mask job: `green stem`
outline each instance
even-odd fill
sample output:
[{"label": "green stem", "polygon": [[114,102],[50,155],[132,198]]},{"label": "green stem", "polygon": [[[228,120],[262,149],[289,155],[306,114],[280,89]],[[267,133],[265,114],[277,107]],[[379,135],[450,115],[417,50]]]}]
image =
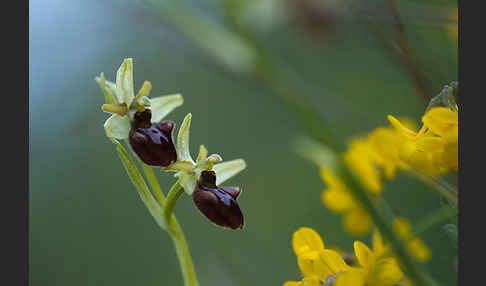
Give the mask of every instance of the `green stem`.
[{"label": "green stem", "polygon": [[[159,193],[159,204],[155,199],[149,189],[143,177],[136,166],[134,161],[121,143],[116,140],[112,139],[112,142],[116,145],[116,149],[126,171],[129,177],[136,189],[141,199],[160,227],[168,232],[172,239],[175,247],[181,270],[185,286],[199,286],[196,273],[193,266],[192,261],[187,242],[182,229],[177,221],[176,217],[172,213],[176,200],[180,195],[176,194],[178,187],[172,188],[166,201],[164,203],[164,196],[156,179],[151,168],[142,163],[142,165],[151,184],[155,194]],[[165,210],[161,207],[170,203],[170,220],[165,215]],[[178,182],[173,186],[179,186]]]},{"label": "green stem", "polygon": [[159,202],[159,204],[163,207],[165,203],[165,197],[162,191],[158,181],[155,176],[152,167],[149,166],[142,162],[141,163],[142,167],[149,182],[155,195],[155,196]]},{"label": "green stem", "polygon": [[392,222],[394,217],[390,210],[385,207],[379,207],[376,201],[370,197],[365,189],[361,185],[350,171],[341,162],[340,174],[351,191],[367,210],[372,217],[375,224],[385,237],[391,244],[394,251],[402,263],[406,272],[415,285],[420,286],[427,286],[438,285],[434,282],[423,273],[419,269],[416,263],[414,262],[402,240],[398,238],[393,229]]},{"label": "green stem", "polygon": [[178,198],[180,197],[183,192],[183,188],[181,186],[179,181],[177,181],[171,188],[168,193],[168,195],[166,201],[165,200],[164,216],[167,222],[170,222],[170,219],[174,209],[176,203]]},{"label": "green stem", "polygon": [[182,274],[186,286],[193,286],[198,285],[197,277],[193,266],[191,257],[183,231],[173,213],[176,202],[183,192],[183,188],[181,186],[179,181],[176,182],[169,191],[165,201],[164,216],[168,226],[168,231],[173,241],[180,264]]},{"label": "green stem", "polygon": [[172,215],[170,222],[168,231],[173,241],[175,247],[181,270],[184,281],[184,286],[197,286],[199,285],[196,273],[193,265],[192,260],[186,239],[182,229],[179,224],[175,216]]},{"label": "green stem", "polygon": [[434,179],[420,173],[416,172],[412,170],[407,170],[406,172],[418,179],[430,187],[431,190],[435,192],[440,196],[444,198],[451,203],[457,208],[458,204],[458,197],[457,190],[446,182]]},{"label": "green stem", "polygon": [[450,219],[456,217],[458,214],[458,210],[459,209],[445,206],[434,211],[421,220],[421,221],[414,229],[414,234],[419,235],[436,226],[445,223]]}]

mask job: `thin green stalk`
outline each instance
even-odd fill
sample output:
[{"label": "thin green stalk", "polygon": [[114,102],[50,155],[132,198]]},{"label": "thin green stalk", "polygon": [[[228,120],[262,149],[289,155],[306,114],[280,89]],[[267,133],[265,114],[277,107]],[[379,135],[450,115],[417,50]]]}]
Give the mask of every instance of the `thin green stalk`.
[{"label": "thin green stalk", "polygon": [[[142,163],[144,169],[155,193],[159,195],[159,204],[155,199],[149,189],[143,177],[136,166],[134,161],[121,143],[115,140],[111,140],[116,146],[117,152],[130,179],[138,192],[140,197],[153,217],[161,228],[167,231],[173,240],[180,266],[185,286],[199,286],[196,273],[193,266],[191,257],[186,239],[182,230],[176,218],[172,213],[175,203],[179,195],[175,195],[174,187],[171,190],[167,199],[167,203],[164,200],[164,196],[156,179],[151,168]],[[170,220],[165,216],[162,207],[168,203],[171,203]],[[178,186],[178,181],[177,183],[173,186]]]},{"label": "thin green stalk", "polygon": [[165,197],[162,191],[158,181],[155,176],[152,167],[149,166],[142,162],[141,163],[142,167],[148,180],[157,199],[162,207],[164,206],[165,202]]},{"label": "thin green stalk", "polygon": [[172,215],[169,226],[168,231],[173,241],[176,251],[177,256],[180,264],[182,274],[184,281],[184,286],[197,286],[199,285],[196,273],[193,265],[192,260],[186,239],[182,229],[179,224],[175,216]]},{"label": "thin green stalk", "polygon": [[414,227],[414,234],[419,235],[438,225],[445,223],[452,218],[456,217],[458,214],[458,209],[446,206],[444,206],[432,212],[420,221],[421,222]]},{"label": "thin green stalk", "polygon": [[183,188],[181,186],[179,181],[176,182],[169,191],[167,197],[165,201],[164,216],[168,226],[168,231],[173,241],[180,264],[181,269],[186,286],[190,285],[193,286],[198,285],[197,277],[193,266],[191,257],[183,231],[173,213],[174,208],[178,199],[183,192]]},{"label": "thin green stalk", "polygon": [[415,171],[411,170],[406,170],[407,173],[420,180],[424,183],[429,186],[431,190],[435,192],[440,196],[444,198],[451,203],[457,208],[458,204],[458,197],[457,190],[446,182],[434,179]]},{"label": "thin green stalk", "polygon": [[167,222],[170,222],[170,218],[178,198],[180,197],[183,192],[183,188],[181,186],[179,181],[177,181],[171,188],[168,193],[168,195],[166,201],[165,200],[164,216]]}]

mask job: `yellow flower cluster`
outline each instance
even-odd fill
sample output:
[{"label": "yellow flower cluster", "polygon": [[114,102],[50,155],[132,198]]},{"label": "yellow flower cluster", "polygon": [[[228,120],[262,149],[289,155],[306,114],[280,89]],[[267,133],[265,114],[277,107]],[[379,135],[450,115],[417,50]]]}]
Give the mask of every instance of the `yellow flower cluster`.
[{"label": "yellow flower cluster", "polygon": [[406,139],[400,145],[398,154],[400,159],[410,168],[417,171],[432,177],[438,176],[452,170],[458,171],[458,112],[445,107],[433,107],[422,118],[423,126],[417,133],[404,126],[399,120],[390,115],[387,117],[391,123]]},{"label": "yellow flower cluster", "polygon": [[326,249],[322,240],[318,233],[310,228],[302,227],[293,234],[292,245],[297,258],[298,264],[303,276],[302,281],[286,281],[283,286],[317,286],[332,282],[332,286],[391,286],[403,280],[404,276],[395,258],[387,256],[389,246],[384,244],[379,232],[375,231],[373,237],[373,250],[369,249],[365,244],[359,241],[354,241],[354,252],[359,266],[351,266],[347,265],[339,253],[330,249]]},{"label": "yellow flower cluster", "polygon": [[[436,107],[430,109],[422,118],[423,125],[418,133],[413,132],[414,126],[405,119],[401,122],[391,115],[388,118],[393,127],[378,127],[366,136],[352,139],[347,150],[343,155],[343,160],[371,195],[380,195],[383,184],[383,178],[393,179],[398,169],[410,169],[431,177],[435,177],[451,170],[457,171],[458,165],[458,116],[457,112],[445,107]],[[373,224],[370,216],[353,196],[342,181],[328,169],[321,169],[321,177],[327,186],[322,194],[321,198],[325,206],[332,211],[343,215],[343,226],[349,233],[358,236],[368,233]]]}]

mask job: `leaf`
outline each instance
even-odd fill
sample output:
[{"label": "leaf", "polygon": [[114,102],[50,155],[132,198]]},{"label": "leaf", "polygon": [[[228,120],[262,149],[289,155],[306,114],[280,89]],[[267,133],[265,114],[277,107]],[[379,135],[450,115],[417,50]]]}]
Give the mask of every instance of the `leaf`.
[{"label": "leaf", "polygon": [[179,93],[174,95],[170,95],[157,97],[150,100],[151,104],[152,122],[158,123],[166,116],[172,111],[183,104],[183,98]]},{"label": "leaf", "polygon": [[236,159],[234,160],[233,160],[217,164],[214,165],[213,169],[216,173],[216,184],[219,185],[237,174],[246,168],[246,164],[244,160],[242,159]]}]

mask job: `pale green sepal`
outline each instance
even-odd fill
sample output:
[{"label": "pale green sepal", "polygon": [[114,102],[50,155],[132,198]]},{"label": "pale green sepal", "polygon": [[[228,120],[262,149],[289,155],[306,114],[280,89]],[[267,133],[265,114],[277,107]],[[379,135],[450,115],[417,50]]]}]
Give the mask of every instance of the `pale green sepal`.
[{"label": "pale green sepal", "polygon": [[129,135],[130,127],[130,122],[128,117],[126,116],[122,116],[115,114],[112,115],[112,116],[105,121],[104,127],[106,134],[109,138],[123,139],[127,139]]},{"label": "pale green sepal", "polygon": [[115,91],[114,89],[110,88],[110,86],[106,83],[109,83],[105,80],[104,73],[101,73],[100,76],[95,78],[96,81],[100,86],[105,96],[105,100],[107,104],[116,104],[118,103],[116,98]]},{"label": "pale green sepal", "polygon": [[204,145],[200,145],[199,153],[197,158],[196,161],[197,162],[201,161],[201,160],[205,159],[208,153],[208,151]]},{"label": "pale green sepal", "polygon": [[179,172],[179,171],[188,173],[192,172],[193,168],[193,164],[191,162],[185,161],[179,161],[172,163],[172,164],[165,168],[162,169],[165,171],[172,171]]},{"label": "pale green sepal", "polygon": [[294,144],[294,150],[300,155],[306,159],[320,167],[335,173],[337,172],[339,159],[334,151],[327,147],[307,137],[304,137],[297,140]]},{"label": "pale green sepal", "polygon": [[115,143],[118,154],[121,160],[126,171],[137,191],[141,199],[157,223],[161,228],[166,229],[166,225],[165,220],[163,214],[163,210],[154,198],[150,192],[143,178],[132,159],[128,153],[122,145],[116,140],[112,140],[113,143]]},{"label": "pale green sepal", "polygon": [[156,123],[160,122],[163,118],[173,110],[183,104],[183,98],[179,93],[174,95],[162,96],[151,99],[151,104],[152,122]]},{"label": "pale green sepal", "polygon": [[184,119],[181,125],[178,133],[177,142],[177,150],[178,160],[181,161],[188,161],[194,163],[190,154],[189,149],[189,136],[190,126],[192,115],[191,113],[188,113]]},{"label": "pale green sepal", "polygon": [[244,160],[242,159],[237,159],[233,160],[217,164],[214,165],[213,169],[216,173],[216,184],[219,185],[221,184],[232,177],[246,168],[246,164]]},{"label": "pale green sepal", "polygon": [[191,173],[179,172],[174,175],[179,178],[180,184],[188,195],[192,195],[193,191],[194,192],[197,182],[195,178],[195,175]]},{"label": "pale green sepal", "polygon": [[123,62],[117,72],[116,77],[116,88],[118,99],[121,103],[126,103],[129,108],[134,98],[133,75],[133,63],[131,58],[126,58]]}]

